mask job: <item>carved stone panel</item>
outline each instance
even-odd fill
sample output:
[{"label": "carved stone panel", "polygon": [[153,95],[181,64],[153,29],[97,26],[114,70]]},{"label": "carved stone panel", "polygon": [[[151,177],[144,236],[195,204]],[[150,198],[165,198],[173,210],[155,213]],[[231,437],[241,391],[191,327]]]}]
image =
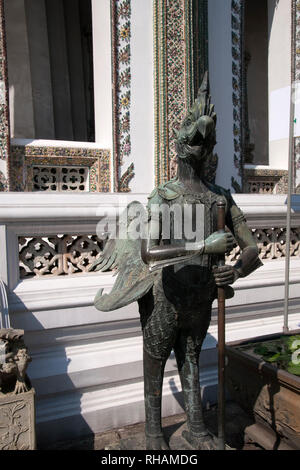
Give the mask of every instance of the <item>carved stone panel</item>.
[{"label": "carved stone panel", "polygon": [[88,191],[89,187],[88,183],[89,171],[89,167],[61,166],[33,166],[33,176],[32,191],[45,191],[50,192],[54,191],[71,192],[83,192]]},{"label": "carved stone panel", "polygon": [[33,276],[39,277],[43,275],[56,275],[73,274],[87,272],[92,263],[99,257],[103,247],[102,242],[96,235],[78,235],[60,234],[62,235],[39,237],[19,237],[19,256],[20,278],[25,278]]},{"label": "carved stone panel", "polygon": [[34,400],[34,390],[32,389],[28,392],[17,395],[8,394],[8,395],[0,395],[0,450],[35,450],[35,423]]},{"label": "carved stone panel", "polygon": [[287,194],[288,188],[288,170],[261,169],[244,169],[244,178],[245,176],[244,192],[248,193],[265,194]]},{"label": "carved stone panel", "polygon": [[12,191],[71,191],[110,192],[110,151],[105,149],[83,148],[61,147],[38,147],[30,145],[13,145],[11,154],[12,168]]}]

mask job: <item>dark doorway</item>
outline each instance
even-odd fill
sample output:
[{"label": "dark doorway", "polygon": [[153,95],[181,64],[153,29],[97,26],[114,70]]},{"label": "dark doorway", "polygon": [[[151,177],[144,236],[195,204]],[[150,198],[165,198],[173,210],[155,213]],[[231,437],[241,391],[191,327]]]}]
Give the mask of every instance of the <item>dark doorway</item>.
[{"label": "dark doorway", "polygon": [[93,64],[92,23],[91,0],[46,0],[46,9],[52,89],[55,138],[62,140],[85,141],[95,141],[94,107]]},{"label": "dark doorway", "polygon": [[245,76],[246,80],[245,87],[245,112],[245,163],[267,165],[269,161],[268,154],[269,150],[268,145],[269,140],[268,105],[268,0],[245,0],[245,34],[244,38],[245,50]]}]

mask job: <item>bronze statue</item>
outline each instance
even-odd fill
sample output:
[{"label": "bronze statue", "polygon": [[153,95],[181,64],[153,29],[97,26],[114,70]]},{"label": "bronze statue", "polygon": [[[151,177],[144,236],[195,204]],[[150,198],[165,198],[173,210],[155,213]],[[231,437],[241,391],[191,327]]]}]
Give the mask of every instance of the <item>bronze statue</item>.
[{"label": "bronze statue", "polygon": [[[244,277],[261,265],[256,244],[241,211],[236,205],[229,191],[207,181],[206,177],[210,162],[214,157],[212,152],[216,143],[216,117],[209,93],[206,73],[194,104],[183,121],[177,135],[178,173],[176,178],[154,189],[149,198],[146,217],[142,205],[136,202],[130,204],[125,215],[120,217],[120,226],[126,233],[126,237],[109,239],[100,257],[91,269],[100,270],[118,269],[118,275],[112,290],[109,295],[102,295],[102,289],[96,294],[95,307],[102,311],[111,311],[138,300],[143,335],[144,365],[144,383],[146,422],[145,429],[147,450],[167,450],[168,446],[163,436],[161,424],[161,399],[164,368],[172,349],[175,353],[182,386],[188,429],[183,435],[194,449],[214,449],[215,445],[205,426],[203,419],[199,379],[199,354],[210,323],[212,303],[216,296],[217,286],[225,287],[227,299],[233,296],[233,289],[229,286],[239,277]],[[202,240],[197,237],[199,225],[194,232],[194,239],[187,238],[184,233],[178,237],[183,224],[181,216],[187,206],[191,209],[190,222],[195,228],[197,207],[202,208]],[[216,267],[219,256],[231,250],[236,241],[243,251],[235,266]],[[217,232],[217,202],[222,198],[226,206],[226,225],[229,229],[225,234]],[[138,219],[143,237],[135,237]],[[168,221],[169,232],[164,227]]]},{"label": "bronze statue", "polygon": [[24,330],[18,330],[10,328],[5,329],[0,329],[0,343],[4,351],[3,356],[0,361],[0,395],[4,392],[11,391],[15,394],[23,393],[28,391],[28,387],[26,381],[26,370],[31,359],[26,346],[23,340]]}]

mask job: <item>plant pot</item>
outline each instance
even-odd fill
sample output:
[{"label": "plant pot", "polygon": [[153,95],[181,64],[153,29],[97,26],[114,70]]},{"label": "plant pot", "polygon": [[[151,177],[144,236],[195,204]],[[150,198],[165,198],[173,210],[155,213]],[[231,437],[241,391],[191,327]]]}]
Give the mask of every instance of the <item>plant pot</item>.
[{"label": "plant pot", "polygon": [[[255,424],[252,430],[251,439],[266,448],[281,448],[300,449],[300,377],[278,368],[245,349],[256,343],[269,340],[279,339],[282,334],[276,334],[238,342],[227,343],[225,350],[227,360],[226,377],[226,384],[232,399],[236,402],[252,417]],[[291,335],[299,334],[300,330],[290,332]]]},{"label": "plant pot", "polygon": [[28,392],[17,394],[10,393],[0,395],[0,450],[33,450],[36,448],[35,439],[35,413],[34,400],[35,392],[32,387]]}]

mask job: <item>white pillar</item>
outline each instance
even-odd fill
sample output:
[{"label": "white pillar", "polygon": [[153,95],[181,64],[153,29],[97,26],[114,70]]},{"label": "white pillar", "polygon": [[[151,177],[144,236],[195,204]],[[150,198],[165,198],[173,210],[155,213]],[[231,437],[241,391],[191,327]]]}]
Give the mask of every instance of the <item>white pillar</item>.
[{"label": "white pillar", "polygon": [[234,165],[234,147],[233,124],[232,82],[232,47],[231,14],[231,0],[209,0],[208,4],[209,66],[209,73],[212,101],[215,105],[215,110],[217,114],[217,144],[215,150],[219,157],[216,183],[231,189],[231,179],[232,175],[239,182],[239,177],[237,174],[237,170]]},{"label": "white pillar", "polygon": [[111,55],[111,29],[110,6],[110,0],[92,0],[93,45],[94,85],[95,126],[95,139],[99,146],[103,148],[112,149],[112,78]]},{"label": "white pillar", "polygon": [[[131,190],[138,193],[145,192],[151,192],[154,186],[154,107],[153,58],[153,0],[131,0],[132,13],[131,18],[131,126],[131,160],[134,164],[134,168],[135,176],[130,183]],[[131,162],[125,158],[123,172]]]},{"label": "white pillar", "polygon": [[281,169],[288,169],[289,142],[289,123],[290,101],[291,69],[291,4],[290,0],[268,0],[269,30],[269,134],[269,164],[270,168]]}]

